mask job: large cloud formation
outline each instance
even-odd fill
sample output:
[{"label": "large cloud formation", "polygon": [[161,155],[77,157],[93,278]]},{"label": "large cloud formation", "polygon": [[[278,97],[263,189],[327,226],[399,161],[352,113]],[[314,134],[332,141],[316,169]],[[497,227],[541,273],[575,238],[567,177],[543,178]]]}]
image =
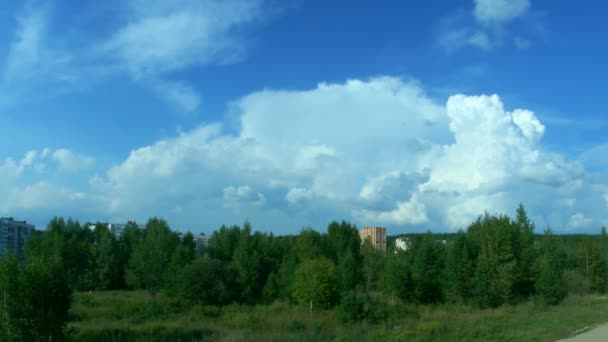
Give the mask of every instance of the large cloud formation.
[{"label": "large cloud formation", "polygon": [[607,223],[608,186],[592,173],[588,173],[579,162],[542,148],[542,139],[546,128],[533,112],[523,109],[508,110],[498,96],[451,95],[444,106],[427,96],[419,84],[392,77],[380,77],[367,80],[351,80],[338,84],[322,83],[310,90],[265,90],[247,95],[230,104],[230,115],[236,115],[238,124],[230,126],[220,122],[205,124],[195,129],[132,151],[127,159],[79,185],[71,180],[91,173],[94,159],[65,149],[28,151],[21,159],[7,158],[0,166],[0,213],[44,220],[53,215],[70,215],[86,220],[123,221],[129,219],[143,220],[156,215],[166,217],[177,229],[208,230],[249,219],[259,228],[281,233],[294,232],[305,226],[322,227],[333,219],[349,219],[359,225],[386,225],[394,231],[431,229],[452,230],[465,227],[483,211],[511,213],[518,202],[524,202],[541,228],[550,223],[557,231],[576,231],[593,229]]},{"label": "large cloud formation", "polygon": [[238,127],[230,129],[219,123],[208,124],[186,133],[133,151],[125,161],[91,182],[95,190],[103,199],[104,208],[118,218],[151,215],[162,215],[191,229],[201,229],[200,224],[210,229],[222,223],[234,223],[248,218],[262,228],[282,232],[293,232],[305,225],[322,225],[332,219],[349,219],[360,225],[382,224],[402,230],[427,228],[441,230],[464,227],[485,210],[510,213],[519,202],[524,202],[541,225],[550,224],[557,228],[583,229],[602,222],[605,210],[602,185],[590,182],[580,163],[543,149],[541,143],[545,127],[533,112],[524,109],[506,110],[498,96],[451,96],[445,106],[432,101],[418,84],[391,77],[379,77],[367,81],[350,80],[342,84],[319,84],[315,89],[300,91],[263,90],[241,98],[231,105],[240,118]]}]

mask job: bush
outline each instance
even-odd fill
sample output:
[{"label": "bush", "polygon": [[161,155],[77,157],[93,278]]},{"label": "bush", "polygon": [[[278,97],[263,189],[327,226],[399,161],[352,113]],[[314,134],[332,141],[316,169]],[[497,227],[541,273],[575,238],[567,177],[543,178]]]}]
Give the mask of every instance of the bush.
[{"label": "bush", "polygon": [[591,293],[591,285],[589,279],[575,270],[565,270],[563,277],[566,289],[567,289],[567,293],[572,294],[583,295]]},{"label": "bush", "polygon": [[343,295],[339,306],[337,310],[338,316],[340,320],[344,323],[353,323],[358,322],[364,320],[367,316],[368,312],[367,311],[369,304],[370,300],[369,296],[355,292],[351,291]]},{"label": "bush", "polygon": [[0,309],[0,340],[4,341],[63,340],[65,333],[65,326],[69,318],[68,313],[71,301],[71,291],[68,285],[62,269],[60,263],[55,260],[34,258],[25,264],[20,264],[15,258],[9,257],[0,261],[0,293],[4,293],[4,304]]}]

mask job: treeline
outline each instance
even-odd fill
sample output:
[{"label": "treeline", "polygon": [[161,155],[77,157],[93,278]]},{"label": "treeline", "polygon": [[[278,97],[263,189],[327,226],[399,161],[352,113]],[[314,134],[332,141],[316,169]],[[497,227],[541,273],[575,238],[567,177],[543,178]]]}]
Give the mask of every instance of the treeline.
[{"label": "treeline", "polygon": [[[604,228],[599,238],[582,237],[578,240],[553,235],[549,228],[539,236],[521,204],[514,219],[501,215],[482,215],[466,229],[454,234],[417,234],[409,237],[406,251],[391,248],[385,253],[375,250],[369,242],[361,243],[357,227],[343,221],[330,223],[324,233],[307,228],[295,236],[282,236],[252,231],[251,225],[222,227],[213,233],[206,247],[198,249],[192,234],[177,235],[163,219],[151,218],[143,229],[129,224],[118,239],[103,223],[92,230],[76,221],[53,218],[46,229],[28,242],[24,261],[8,258],[0,264],[1,340],[9,340],[21,332],[45,336],[57,336],[67,318],[71,290],[80,291],[132,289],[144,289],[155,295],[160,292],[184,305],[264,304],[282,300],[305,306],[310,310],[334,308],[346,323],[359,320],[382,321],[401,303],[425,304],[451,302],[484,308],[533,300],[542,305],[556,305],[569,293],[605,292],[608,288],[608,239]],[[47,325],[40,323],[53,316]],[[24,304],[27,309],[17,309]]]}]

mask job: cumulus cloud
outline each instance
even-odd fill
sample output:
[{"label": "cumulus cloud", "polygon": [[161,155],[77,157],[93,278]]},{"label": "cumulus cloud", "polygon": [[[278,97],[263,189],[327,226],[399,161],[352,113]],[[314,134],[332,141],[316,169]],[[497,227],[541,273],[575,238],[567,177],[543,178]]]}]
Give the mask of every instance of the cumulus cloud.
[{"label": "cumulus cloud", "polygon": [[[565,228],[584,203],[575,200],[582,196],[603,201],[603,193],[594,192],[586,182],[584,169],[579,163],[542,149],[540,143],[546,128],[532,111],[521,109],[507,110],[498,96],[451,96],[445,106],[430,99],[417,83],[390,77],[380,77],[368,80],[352,80],[336,84],[322,83],[310,90],[266,90],[250,94],[234,102],[232,106],[240,118],[236,133],[228,134],[221,123],[208,124],[133,151],[126,160],[92,181],[93,188],[104,198],[105,208],[120,218],[134,212],[165,216],[170,220],[185,221],[209,220],[214,223],[233,223],[247,217],[265,226],[294,231],[307,224],[334,219],[347,219],[366,224],[383,224],[402,229],[415,224],[441,230],[465,227],[484,211],[509,213],[521,201],[538,211],[539,226],[547,224]],[[169,209],[180,206],[179,216]],[[234,218],[235,211],[244,216]]]},{"label": "cumulus cloud", "polygon": [[581,154],[580,159],[584,164],[586,168],[588,168],[594,171],[602,171],[608,169],[608,143],[606,144],[601,144],[593,147],[587,150]]},{"label": "cumulus cloud", "polygon": [[303,201],[309,199],[313,197],[313,193],[309,190],[304,188],[300,188],[296,187],[289,190],[286,195],[285,198],[289,204],[295,204],[301,201]]},{"label": "cumulus cloud", "polygon": [[[437,44],[448,52],[452,52],[459,49],[467,47],[474,47],[486,51],[490,51],[495,48],[503,46],[508,34],[507,24],[525,15],[529,12],[531,6],[529,0],[473,0],[474,7],[471,14],[465,15],[461,12],[454,13],[442,19],[439,23],[439,33],[437,37]],[[528,39],[519,36],[512,39],[513,45],[519,49],[524,49],[530,47],[531,43]]]},{"label": "cumulus cloud", "polygon": [[90,219],[104,215],[95,209],[99,207],[98,199],[95,194],[87,192],[88,189],[80,191],[75,190],[65,185],[74,179],[74,175],[70,175],[70,180],[60,176],[56,171],[60,170],[59,165],[54,163],[46,164],[54,152],[49,149],[40,150],[29,150],[18,162],[9,157],[0,165],[0,215],[21,217],[35,224],[41,229],[51,216],[60,215],[64,216],[85,215]]},{"label": "cumulus cloud", "polygon": [[24,210],[58,208],[62,206],[70,206],[70,202],[76,202],[84,199],[88,196],[82,192],[75,192],[68,189],[45,181],[41,181],[24,187],[17,187],[10,190],[4,197],[0,205],[4,213],[14,209]]},{"label": "cumulus cloud", "polygon": [[576,229],[585,228],[589,226],[593,221],[592,219],[588,218],[582,213],[579,212],[571,216],[568,224],[568,228],[575,230]]},{"label": "cumulus cloud", "polygon": [[68,149],[62,148],[63,149],[58,149],[53,152],[51,157],[58,163],[61,171],[70,172],[75,172],[90,167],[94,162],[94,158],[74,153]]},{"label": "cumulus cloud", "polygon": [[474,12],[475,18],[481,22],[487,24],[501,24],[521,16],[529,10],[530,6],[530,0],[474,0],[475,5]]},{"label": "cumulus cloud", "polygon": [[549,158],[538,149],[537,144],[545,129],[532,112],[519,110],[508,112],[504,110],[503,104],[498,96],[474,96],[456,95],[450,97],[447,104],[447,112],[450,119],[450,129],[454,135],[455,143],[443,147],[443,153],[432,165],[429,181],[421,187],[425,189],[445,192],[454,191],[474,191],[485,187],[490,189],[499,187],[515,174],[527,173],[537,175],[553,170],[555,164],[549,159],[545,164],[544,159]]},{"label": "cumulus cloud", "polygon": [[428,220],[425,204],[419,202],[416,196],[412,196],[408,201],[400,201],[396,203],[396,209],[385,211],[377,211],[365,209],[354,212],[354,216],[360,220],[369,223],[376,223],[402,225],[405,224],[415,224],[426,223]]},{"label": "cumulus cloud", "polygon": [[238,207],[242,204],[259,206],[263,206],[266,202],[264,195],[256,191],[249,186],[239,186],[237,187],[231,186],[224,188],[223,193],[225,203],[230,206],[234,206]]},{"label": "cumulus cloud", "polygon": [[55,150],[45,148],[41,150],[31,150],[26,152],[21,159],[17,162],[11,157],[7,158],[0,166],[0,176],[6,179],[15,179],[22,176],[26,173],[32,170],[41,175],[48,171],[47,164],[49,160],[55,161],[58,171],[71,173],[83,170],[89,167],[94,163],[94,158],[76,153],[68,149],[63,148]]},{"label": "cumulus cloud", "polygon": [[468,38],[468,42],[469,44],[477,47],[484,50],[491,50],[493,46],[491,41],[487,34],[484,32],[480,31],[476,32]]}]

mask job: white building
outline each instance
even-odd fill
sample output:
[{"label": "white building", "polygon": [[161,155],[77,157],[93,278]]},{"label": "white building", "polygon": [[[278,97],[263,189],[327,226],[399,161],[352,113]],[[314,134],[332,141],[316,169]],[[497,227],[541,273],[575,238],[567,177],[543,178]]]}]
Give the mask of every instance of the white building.
[{"label": "white building", "polygon": [[209,239],[210,238],[204,234],[206,233],[202,233],[198,235],[196,235],[194,236],[194,240],[196,244],[196,246],[197,254],[200,255],[202,251],[202,249],[208,246]]},{"label": "white building", "polygon": [[403,251],[407,251],[411,246],[411,242],[409,238],[407,237],[400,237],[402,238],[397,238],[395,241],[395,253],[400,250]]}]

